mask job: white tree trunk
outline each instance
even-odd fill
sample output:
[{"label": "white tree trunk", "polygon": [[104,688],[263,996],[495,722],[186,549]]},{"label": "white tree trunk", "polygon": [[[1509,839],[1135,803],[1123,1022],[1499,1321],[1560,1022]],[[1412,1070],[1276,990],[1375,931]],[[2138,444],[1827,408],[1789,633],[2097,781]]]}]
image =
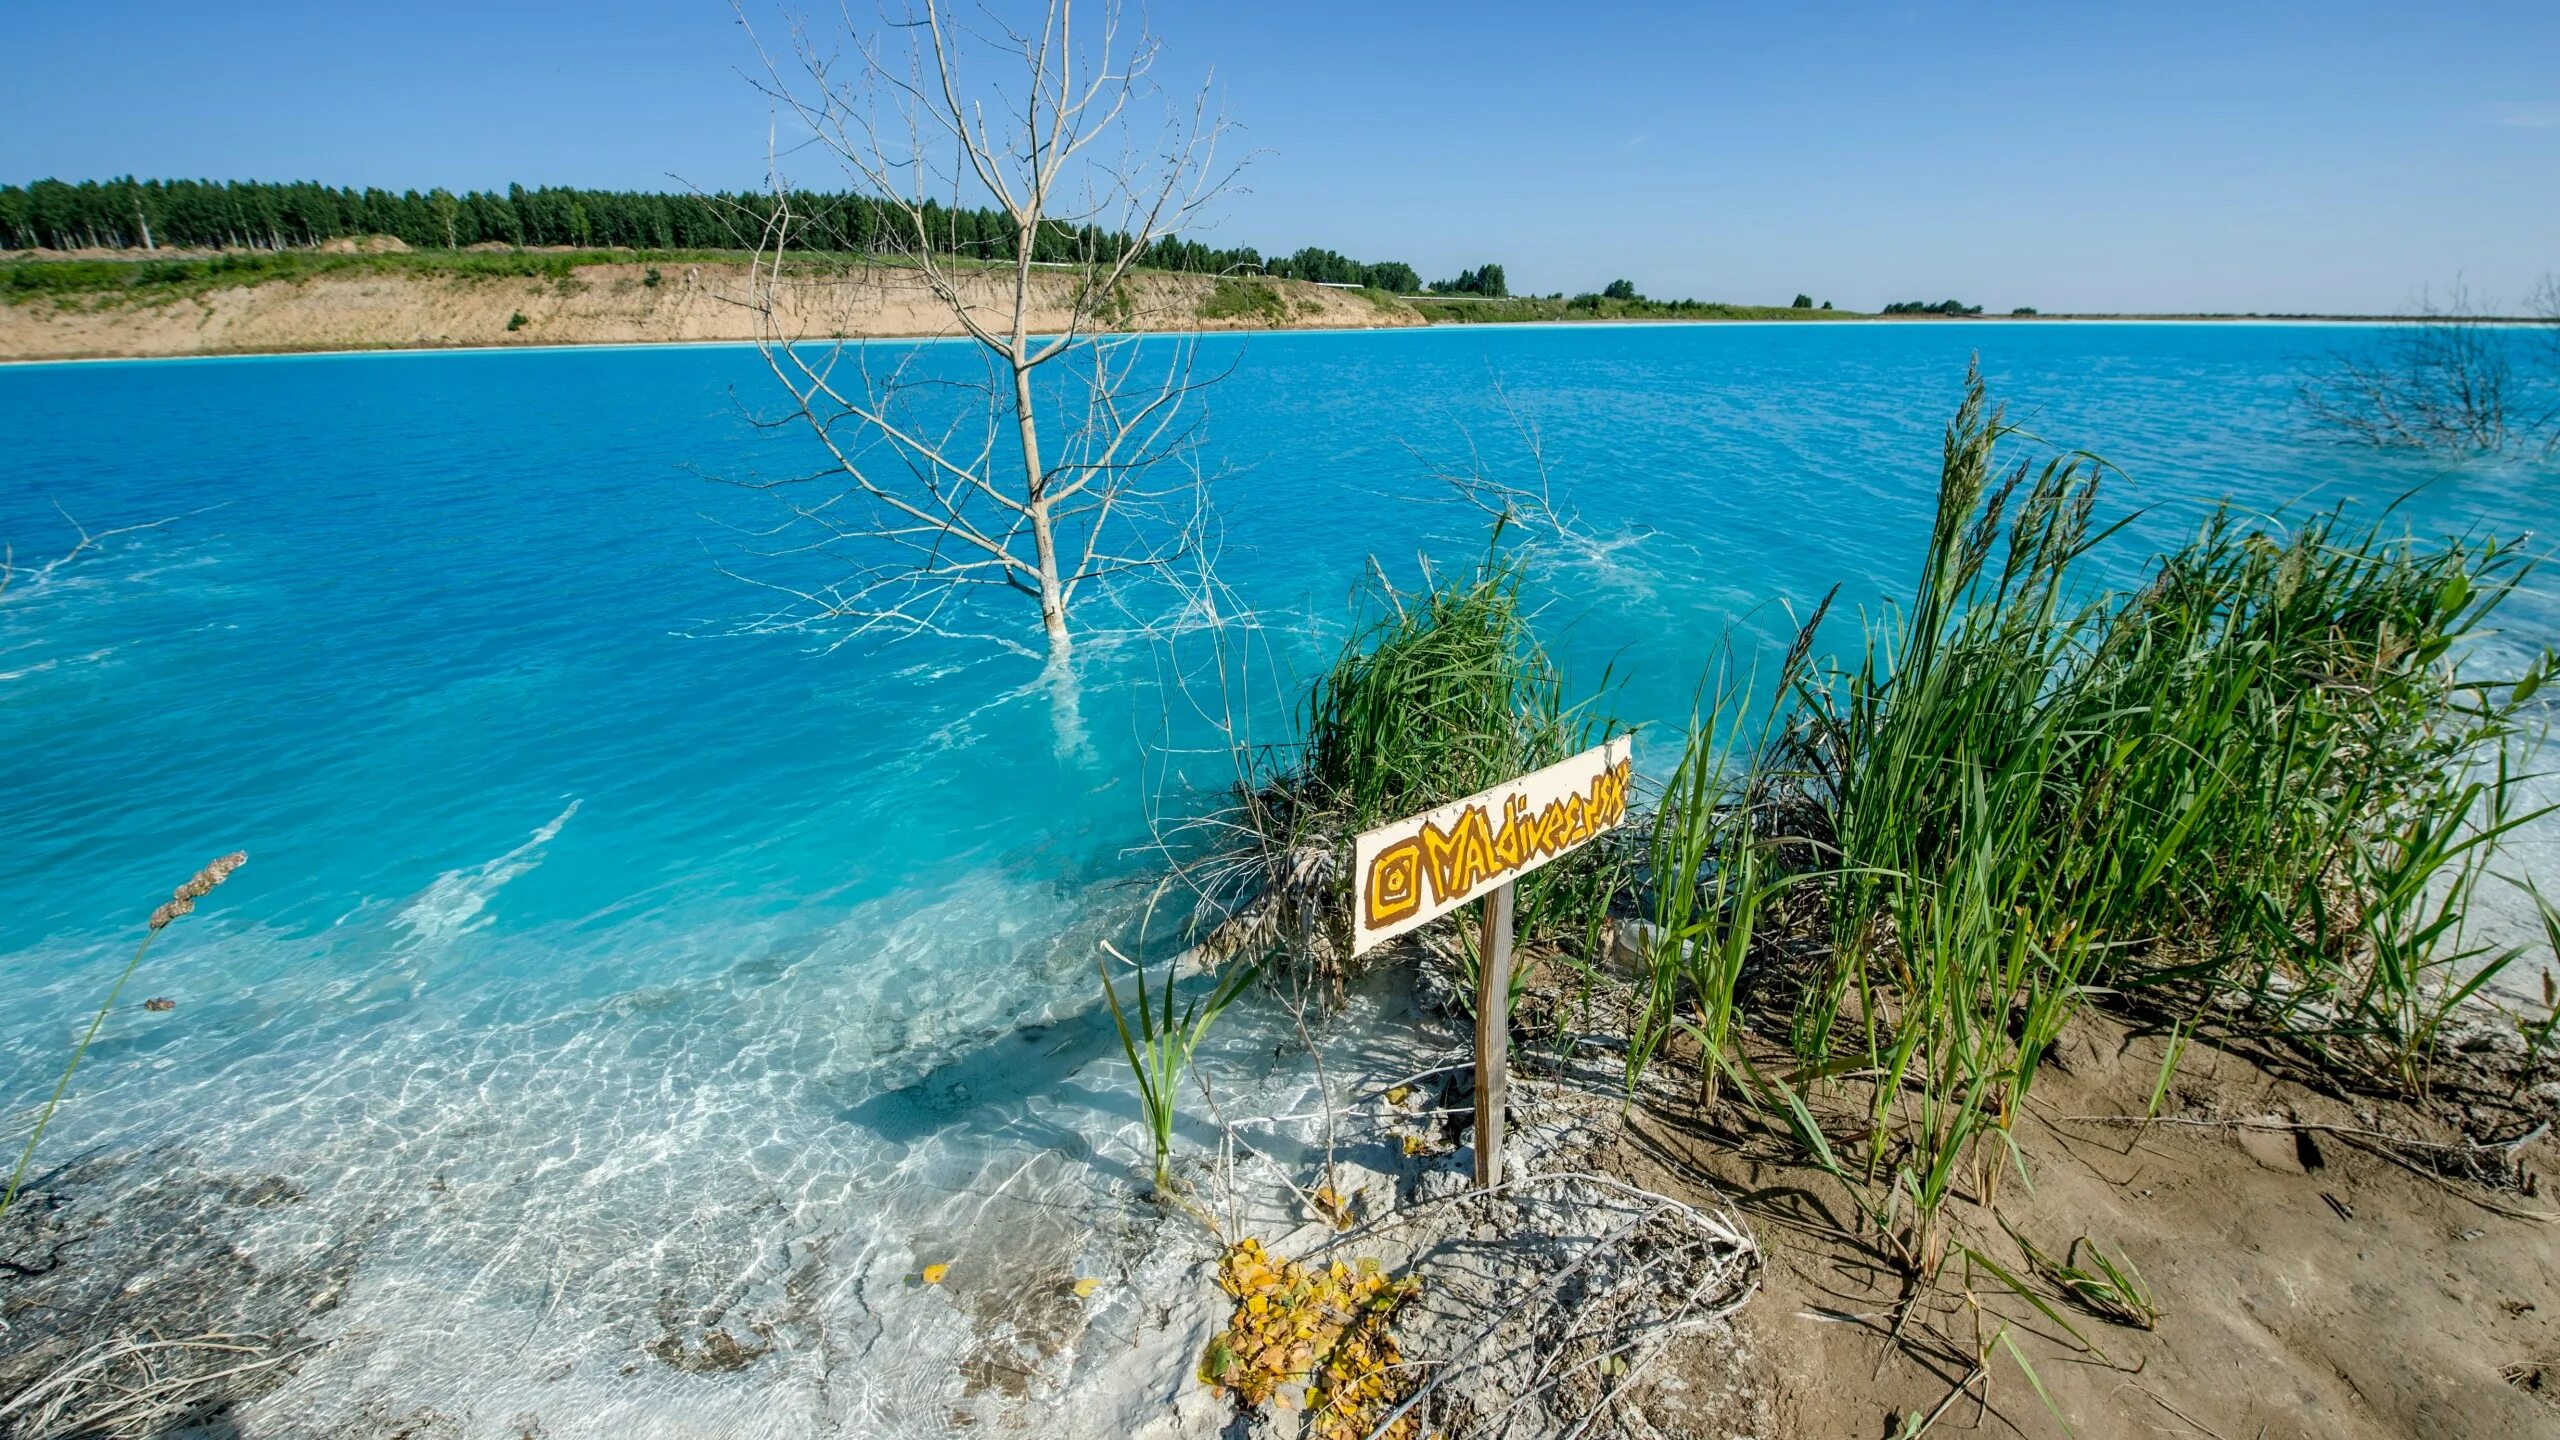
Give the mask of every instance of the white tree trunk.
[{"label": "white tree trunk", "polygon": [[1065,592],[1057,555],[1050,501],[1046,494],[1046,477],[1033,404],[1030,369],[1023,358],[1019,337],[1012,358],[1018,436],[1025,470],[1028,518],[1034,542],[1039,606],[1043,628],[1052,661],[1064,660],[1073,646],[1067,627]]}]

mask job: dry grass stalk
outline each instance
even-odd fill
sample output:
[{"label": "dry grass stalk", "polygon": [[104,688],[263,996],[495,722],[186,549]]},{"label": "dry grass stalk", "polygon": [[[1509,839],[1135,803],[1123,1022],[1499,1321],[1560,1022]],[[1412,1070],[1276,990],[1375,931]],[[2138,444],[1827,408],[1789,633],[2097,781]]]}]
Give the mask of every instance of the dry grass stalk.
[{"label": "dry grass stalk", "polygon": [[224,1404],[240,1379],[295,1361],[318,1346],[311,1344],[290,1348],[282,1337],[210,1333],[181,1339],[118,1337],[95,1346],[0,1406],[0,1421],[8,1421],[14,1434],[37,1440],[60,1436],[106,1437],[110,1440],[163,1434]]},{"label": "dry grass stalk", "polygon": [[228,879],[246,860],[245,852],[232,852],[211,862],[173,891],[171,899],[155,909],[149,918],[146,933],[72,1053],[57,1086],[40,1112],[4,1193],[0,1193],[0,1214],[5,1214],[20,1193],[29,1164],[74,1075],[124,987],[160,932],[176,919],[192,912],[196,902]]}]

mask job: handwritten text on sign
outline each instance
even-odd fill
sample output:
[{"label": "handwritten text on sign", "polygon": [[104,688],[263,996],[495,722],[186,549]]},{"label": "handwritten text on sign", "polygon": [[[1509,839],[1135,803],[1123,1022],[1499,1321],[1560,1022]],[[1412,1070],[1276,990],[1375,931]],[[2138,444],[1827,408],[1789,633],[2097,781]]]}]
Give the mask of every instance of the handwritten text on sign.
[{"label": "handwritten text on sign", "polygon": [[1423,925],[1498,885],[1508,883],[1618,826],[1625,819],[1631,775],[1631,739],[1622,735],[1580,755],[1460,801],[1362,834],[1355,840],[1353,922],[1355,954]]}]

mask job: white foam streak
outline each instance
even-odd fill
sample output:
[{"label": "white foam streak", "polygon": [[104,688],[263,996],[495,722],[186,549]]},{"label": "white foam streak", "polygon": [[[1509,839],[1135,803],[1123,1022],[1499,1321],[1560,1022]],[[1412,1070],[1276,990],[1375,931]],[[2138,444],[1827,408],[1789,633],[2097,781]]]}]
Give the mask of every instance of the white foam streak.
[{"label": "white foam streak", "polygon": [[437,948],[489,923],[488,907],[501,887],[541,863],[541,853],[579,808],[580,801],[573,797],[561,813],[534,831],[526,842],[479,866],[445,871],[396,915],[395,921],[410,931],[402,946],[409,951]]}]

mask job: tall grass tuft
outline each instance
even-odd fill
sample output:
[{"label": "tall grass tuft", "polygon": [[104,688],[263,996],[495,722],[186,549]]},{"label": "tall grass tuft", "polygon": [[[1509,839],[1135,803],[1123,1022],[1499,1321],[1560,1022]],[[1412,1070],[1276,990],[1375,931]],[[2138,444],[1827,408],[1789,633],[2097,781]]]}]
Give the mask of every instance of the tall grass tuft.
[{"label": "tall grass tuft", "polygon": [[[1499,549],[1500,526],[1477,564],[1450,574],[1426,570],[1422,587],[1404,592],[1378,577],[1373,589],[1374,616],[1354,632],[1308,694],[1301,719],[1303,741],[1276,771],[1266,767],[1247,787],[1233,822],[1265,871],[1330,876],[1323,907],[1336,919],[1346,915],[1349,844],[1360,831],[1476,793],[1599,744],[1621,728],[1587,700],[1568,701],[1564,679],[1532,632],[1522,562]],[[1517,881],[1515,923],[1523,945],[1570,938],[1595,945],[1627,867],[1618,846],[1588,846]]]},{"label": "tall grass tuft", "polygon": [[2529,819],[2516,764],[2535,739],[2526,709],[2548,660],[2510,681],[2483,683],[2462,668],[2528,567],[2512,545],[2476,537],[2423,545],[2330,511],[2278,530],[2218,510],[2132,594],[2102,592],[2085,580],[2086,557],[2110,535],[2092,520],[2110,467],[2086,453],[2005,464],[2006,426],[1976,374],[1945,438],[1937,513],[1912,599],[1869,620],[1860,652],[1797,677],[1794,716],[1766,767],[1795,793],[1822,860],[1827,959],[1794,998],[1789,1036],[1802,1078],[1854,1077],[1867,1095],[1864,1182],[1886,1193],[1874,1209],[1918,1272],[1933,1274],[1949,1252],[1942,1208],[1962,1180],[1986,1203],[1995,1192],[2014,1119],[2059,1030],[2094,985],[2153,994],[2182,1012],[2281,1034],[2371,1081],[2415,1085],[2452,1009],[2515,956],[2465,941],[2463,920],[2502,838]]},{"label": "tall grass tuft", "polygon": [[1425,589],[1407,594],[1381,582],[1376,589],[1382,612],[1351,637],[1306,701],[1304,786],[1355,831],[1467,795],[1574,753],[1589,726],[1565,703],[1559,674],[1532,633],[1522,596],[1524,574],[1519,560],[1495,553],[1460,575],[1425,575]]},{"label": "tall grass tuft", "polygon": [[1798,1037],[1814,1053],[1829,1041],[1837,997],[1855,992],[1900,889],[1940,872],[1963,847],[1972,786],[1987,786],[2001,816],[2030,816],[2011,843],[2036,883],[2019,897],[2048,935],[2069,927],[2100,945],[2114,983],[2193,983],[2297,1030],[2356,1041],[2361,1063],[2396,1070],[2430,1045],[2449,998],[2446,975],[2499,959],[2458,945],[2459,916],[2499,839],[2525,820],[2514,762],[2533,738],[2524,708],[2540,681],[2541,663],[2513,682],[2481,683],[2458,666],[2528,568],[2513,546],[2481,538],[2423,546],[2329,512],[2272,535],[2220,510],[2133,595],[2072,599],[2071,567],[2096,541],[2087,526],[2103,465],[2069,458],[1991,485],[1991,450],[2009,431],[1984,405],[1978,377],[1949,436],[1938,526],[1910,618],[1872,626],[1865,664],[1809,687],[1793,754],[1832,818],[1843,876],[1833,927],[1842,980],[1812,999]]},{"label": "tall grass tuft", "polygon": [[2460,945],[2459,920],[2499,839],[2524,821],[2513,762],[2532,741],[2527,710],[2543,662],[2512,683],[2484,684],[2458,668],[2529,567],[2515,548],[2490,538],[2421,546],[2331,513],[2310,518],[2287,537],[2244,532],[2222,511],[2115,614],[2074,698],[2082,727],[2108,721],[2108,750],[2089,748],[2077,780],[2086,840],[2065,853],[2092,862],[2083,883],[2103,898],[2092,919],[2149,946],[2130,978],[2196,985],[2292,1029],[2335,1036],[2354,1063],[2404,1074],[2429,1045],[2452,993],[2437,982],[2451,970],[2504,964]]}]

